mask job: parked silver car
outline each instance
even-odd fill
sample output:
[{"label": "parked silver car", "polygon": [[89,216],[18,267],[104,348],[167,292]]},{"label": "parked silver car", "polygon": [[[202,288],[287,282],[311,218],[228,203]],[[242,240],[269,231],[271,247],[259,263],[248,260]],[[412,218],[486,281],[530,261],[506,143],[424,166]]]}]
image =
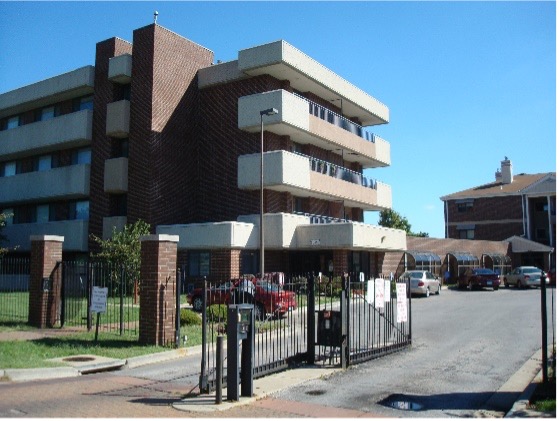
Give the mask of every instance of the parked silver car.
[{"label": "parked silver car", "polygon": [[535,286],[537,287],[541,286],[541,276],[544,275],[546,284],[547,286],[550,282],[549,277],[545,272],[538,268],[533,266],[521,266],[514,269],[510,274],[504,275],[503,280],[506,289],[511,285],[517,286],[519,289],[531,286]]},{"label": "parked silver car", "polygon": [[400,280],[407,280],[408,276],[410,279],[410,291],[412,295],[424,295],[427,297],[429,297],[431,293],[440,294],[441,289],[440,280],[434,274],[429,271],[419,270],[411,270],[405,272],[401,275]]}]

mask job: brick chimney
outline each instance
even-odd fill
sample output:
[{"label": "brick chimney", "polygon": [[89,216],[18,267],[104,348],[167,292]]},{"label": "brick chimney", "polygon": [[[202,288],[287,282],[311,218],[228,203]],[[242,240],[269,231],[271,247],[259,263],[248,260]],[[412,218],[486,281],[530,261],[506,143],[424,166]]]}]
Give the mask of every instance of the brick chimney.
[{"label": "brick chimney", "polygon": [[513,181],[513,173],[512,164],[510,160],[505,155],[505,159],[501,162],[501,174],[502,180],[501,180],[503,184],[511,184]]}]

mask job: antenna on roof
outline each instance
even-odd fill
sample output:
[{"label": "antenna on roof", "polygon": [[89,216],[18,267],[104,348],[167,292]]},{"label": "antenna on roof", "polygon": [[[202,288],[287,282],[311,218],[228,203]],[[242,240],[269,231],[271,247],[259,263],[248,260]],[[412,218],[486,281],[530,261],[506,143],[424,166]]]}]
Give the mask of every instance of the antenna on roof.
[{"label": "antenna on roof", "polygon": [[154,18],[154,23],[157,24],[158,13],[157,9],[156,12],[155,10],[153,14]]}]

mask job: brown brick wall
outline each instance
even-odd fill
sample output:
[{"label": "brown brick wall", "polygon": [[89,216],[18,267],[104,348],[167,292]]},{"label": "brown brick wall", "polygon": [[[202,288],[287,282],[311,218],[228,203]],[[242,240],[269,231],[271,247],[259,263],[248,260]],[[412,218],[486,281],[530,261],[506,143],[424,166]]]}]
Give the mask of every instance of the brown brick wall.
[{"label": "brown brick wall", "polygon": [[[29,297],[29,316],[28,320],[29,324],[40,328],[53,327],[57,321],[59,312],[58,307],[60,298],[61,284],[61,272],[56,263],[62,261],[62,242],[56,241],[43,241],[33,240],[31,243],[31,258]],[[43,278],[50,278],[50,283],[48,291],[43,290]]]},{"label": "brown brick wall", "polygon": [[177,243],[169,241],[162,241],[149,240],[142,241],[141,248],[140,309],[139,338],[139,343],[166,346],[175,343],[176,282],[177,254]]},{"label": "brown brick wall", "polygon": [[[110,215],[110,196],[104,193],[104,171],[105,161],[111,157],[111,138],[106,135],[106,118],[107,104],[113,102],[116,90],[120,88],[108,80],[108,67],[110,58],[127,53],[133,53],[131,44],[116,38],[112,38],[105,41],[99,42],[96,47],[94,90],[93,102],[94,106],[92,139],[91,150],[90,189],[90,209],[89,232],[101,237],[103,218]],[[89,245],[90,251],[96,251],[97,245],[90,238]]]},{"label": "brown brick wall", "polygon": [[[447,220],[449,224],[456,224],[469,223],[476,224],[474,233],[474,239],[479,240],[492,240],[497,241],[504,240],[514,235],[523,235],[523,229],[522,222],[500,222],[489,224],[477,224],[475,222],[513,220],[522,221],[523,217],[522,210],[522,200],[520,196],[499,196],[501,197],[483,198],[474,199],[473,206],[466,211],[462,212],[458,212],[458,203],[454,200],[448,201],[448,216]],[[456,225],[448,225],[448,238],[459,238],[459,233]]]},{"label": "brown brick wall", "polygon": [[199,102],[196,73],[200,68],[209,66],[213,60],[212,52],[160,26],[150,25],[133,32],[133,67],[132,71],[130,132],[128,213],[130,221],[144,219],[154,227],[159,224],[188,222],[191,218],[198,204],[193,196],[197,188],[195,181],[198,158],[196,125],[200,118]]}]

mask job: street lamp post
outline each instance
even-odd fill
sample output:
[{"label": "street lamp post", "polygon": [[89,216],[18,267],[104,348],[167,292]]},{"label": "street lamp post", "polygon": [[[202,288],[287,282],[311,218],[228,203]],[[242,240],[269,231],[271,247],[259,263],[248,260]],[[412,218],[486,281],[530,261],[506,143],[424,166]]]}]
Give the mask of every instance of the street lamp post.
[{"label": "street lamp post", "polygon": [[278,110],[274,108],[270,108],[265,110],[260,111],[261,133],[261,141],[260,164],[260,242],[260,273],[261,279],[264,279],[264,233],[264,225],[263,221],[264,207],[264,128],[263,119],[264,115],[270,116],[278,113]]}]

